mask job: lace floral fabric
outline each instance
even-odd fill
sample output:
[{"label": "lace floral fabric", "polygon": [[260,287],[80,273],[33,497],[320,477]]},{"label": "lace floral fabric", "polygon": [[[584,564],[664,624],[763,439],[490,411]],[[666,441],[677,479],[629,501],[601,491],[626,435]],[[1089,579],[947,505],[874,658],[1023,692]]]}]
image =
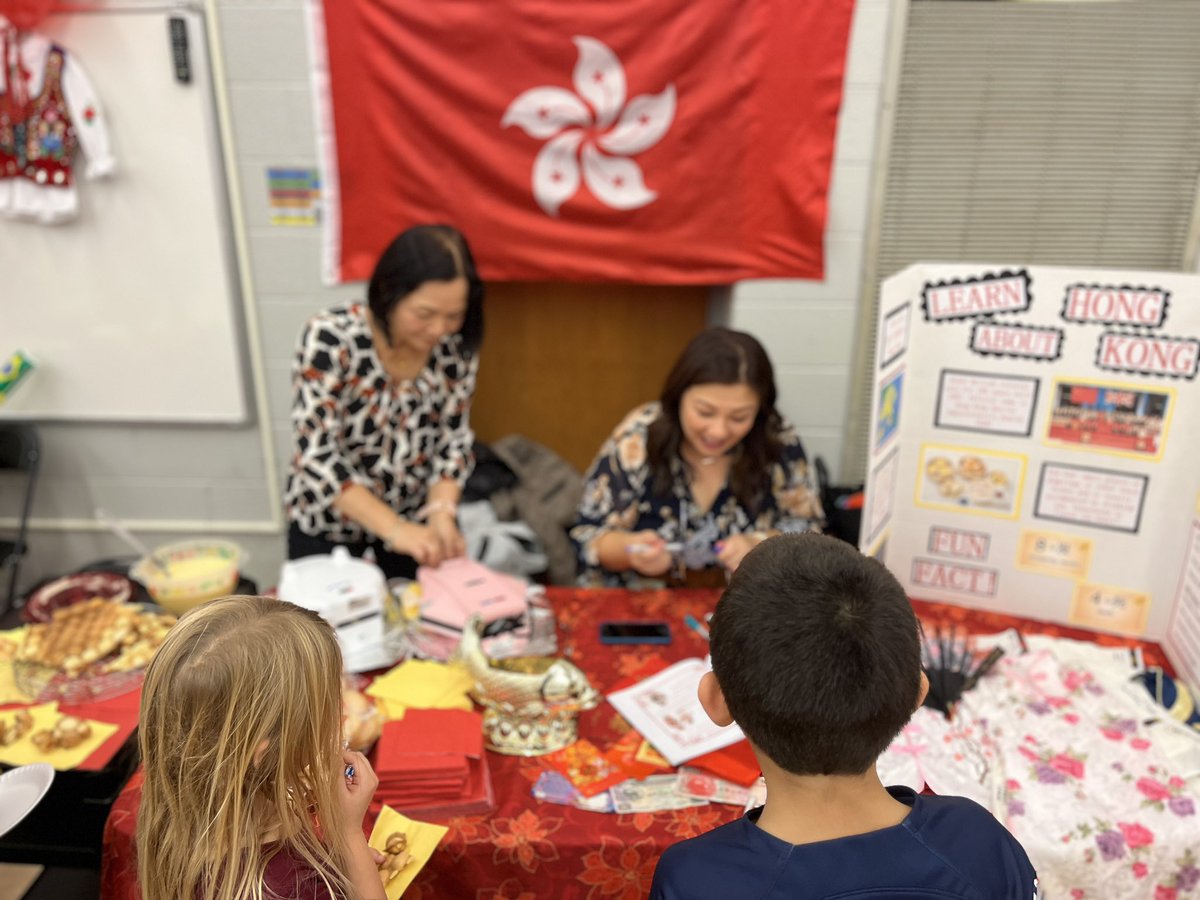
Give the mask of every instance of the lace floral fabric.
[{"label": "lace floral fabric", "polygon": [[1127,652],[1040,637],[1025,655],[1007,657],[962,701],[954,724],[922,708],[881,760],[881,777],[894,772],[910,781],[920,778],[938,793],[960,793],[988,806],[1022,844],[1036,867],[1046,897],[1169,900],[1200,896],[1200,818],[1197,814],[1200,774],[1193,762],[1200,740],[1167,721],[1135,691],[1124,689],[1138,660]]}]

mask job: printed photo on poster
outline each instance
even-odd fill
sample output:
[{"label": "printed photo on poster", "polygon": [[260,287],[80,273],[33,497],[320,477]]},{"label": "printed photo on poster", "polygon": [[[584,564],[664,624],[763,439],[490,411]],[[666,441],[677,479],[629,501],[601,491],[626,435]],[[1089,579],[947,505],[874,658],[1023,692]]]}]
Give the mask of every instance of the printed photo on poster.
[{"label": "printed photo on poster", "polygon": [[867,537],[862,546],[871,547],[875,542],[891,517],[897,472],[898,450],[894,450],[874,468],[871,474],[872,490],[867,494],[866,533]]},{"label": "printed photo on poster", "polygon": [[1068,618],[1070,624],[1087,628],[1111,631],[1133,636],[1142,636],[1149,615],[1151,598],[1149,594],[1141,591],[1098,584],[1079,583],[1075,586]]},{"label": "printed photo on poster", "polygon": [[1034,377],[999,375],[948,369],[942,369],[939,379],[939,386],[934,415],[934,425],[939,428],[1027,437],[1032,433],[1034,416],[1040,381]]},{"label": "printed photo on poster", "polygon": [[1018,513],[1026,463],[1024,455],[987,450],[927,444],[922,445],[914,504],[921,507],[951,509],[960,512],[1004,518],[1015,518]]},{"label": "printed photo on poster", "polygon": [[1056,379],[1053,386],[1045,438],[1048,443],[1067,447],[1149,459],[1160,459],[1164,450],[1169,422],[1173,412],[1175,392],[1173,388],[1149,389],[1141,386]]},{"label": "printed photo on poster", "polygon": [[881,345],[879,355],[880,362],[878,368],[880,372],[899,359],[907,348],[910,310],[912,304],[906,302],[886,314],[883,321],[881,332]]},{"label": "printed photo on poster", "polygon": [[1091,539],[1047,531],[1021,530],[1016,561],[1017,568],[1049,576],[1079,579],[1087,577],[1094,546]]},{"label": "printed photo on poster", "polygon": [[902,368],[886,379],[880,386],[878,407],[876,411],[875,431],[876,435],[875,452],[881,451],[898,432],[903,394],[904,372]]},{"label": "printed photo on poster", "polygon": [[1108,530],[1138,533],[1149,476],[1060,463],[1042,463],[1035,499],[1033,515],[1038,518],[1081,525]]}]

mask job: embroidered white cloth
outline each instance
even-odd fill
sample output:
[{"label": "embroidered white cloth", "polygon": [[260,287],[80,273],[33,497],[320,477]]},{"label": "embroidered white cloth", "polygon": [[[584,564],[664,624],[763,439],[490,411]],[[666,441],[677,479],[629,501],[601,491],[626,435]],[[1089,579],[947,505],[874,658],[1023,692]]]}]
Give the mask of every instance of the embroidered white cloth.
[{"label": "embroidered white cloth", "polygon": [[1141,659],[1121,651],[1060,639],[1038,637],[1023,656],[1007,656],[961,702],[954,724],[922,708],[881,759],[880,776],[893,767],[911,764],[935,792],[963,794],[989,807],[1023,845],[1035,865],[1046,898],[1152,898],[1156,900],[1200,900],[1200,782],[1187,751],[1195,752],[1198,738],[1175,726],[1148,698],[1124,687]]}]

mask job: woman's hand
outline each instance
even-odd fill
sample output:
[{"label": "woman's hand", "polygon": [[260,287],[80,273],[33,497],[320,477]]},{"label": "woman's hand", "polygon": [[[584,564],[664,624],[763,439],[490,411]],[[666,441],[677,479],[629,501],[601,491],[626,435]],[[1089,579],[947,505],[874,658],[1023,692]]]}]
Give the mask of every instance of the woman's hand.
[{"label": "woman's hand", "polygon": [[[341,754],[341,769],[338,773],[340,790],[339,795],[348,831],[361,834],[363,820],[378,784],[378,779],[365,755],[357,751],[343,750]],[[353,774],[350,778],[345,776],[347,766],[353,767]]]},{"label": "woman's hand", "polygon": [[429,516],[428,526],[438,542],[442,558],[446,560],[466,556],[466,546],[465,541],[457,525],[457,518],[454,512],[437,512]]},{"label": "woman's hand", "polygon": [[747,553],[763,541],[763,537],[756,534],[736,534],[718,543],[717,560],[730,572],[735,571]]},{"label": "woman's hand", "polygon": [[386,546],[392,551],[410,556],[420,565],[435,566],[441,563],[446,556],[442,548],[442,542],[432,526],[426,526],[411,522],[402,521],[387,535]]},{"label": "woman's hand", "polygon": [[672,557],[662,537],[652,530],[647,530],[631,534],[626,546],[630,567],[646,577],[659,577],[668,572],[672,563]]}]

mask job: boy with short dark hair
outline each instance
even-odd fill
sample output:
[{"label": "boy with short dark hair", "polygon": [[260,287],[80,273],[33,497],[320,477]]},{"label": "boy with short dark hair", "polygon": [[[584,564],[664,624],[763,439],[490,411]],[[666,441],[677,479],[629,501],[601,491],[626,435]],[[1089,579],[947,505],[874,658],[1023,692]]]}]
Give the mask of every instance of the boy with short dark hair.
[{"label": "boy with short dark hair", "polygon": [[1025,900],[1039,896],[1036,875],[1022,847],[990,813],[969,799],[918,795],[905,787],[883,787],[874,764],[922,701],[929,686],[921,666],[919,625],[902,587],[883,566],[844,542],[819,534],[790,534],[769,539],[746,555],[718,604],[711,623],[712,672],[705,675],[699,689],[701,704],[718,726],[737,722],[754,748],[768,787],[766,806],[709,833],[671,847],[663,854],[655,873],[651,900],[704,900],[708,898],[1010,898]]}]

